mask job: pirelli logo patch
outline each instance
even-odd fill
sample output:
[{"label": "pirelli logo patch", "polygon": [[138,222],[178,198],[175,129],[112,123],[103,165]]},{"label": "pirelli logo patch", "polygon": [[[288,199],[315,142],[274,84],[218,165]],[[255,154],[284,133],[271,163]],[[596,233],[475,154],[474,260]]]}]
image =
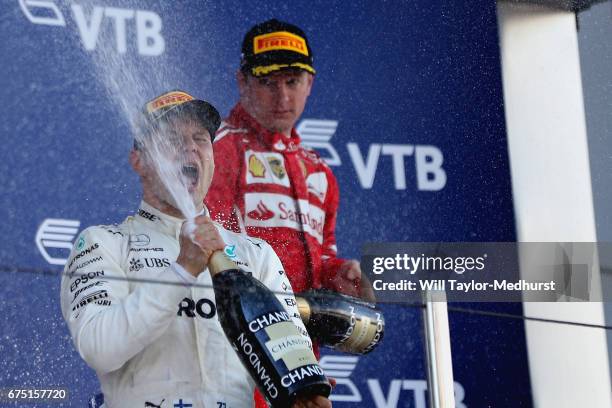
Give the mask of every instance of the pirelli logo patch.
[{"label": "pirelli logo patch", "polygon": [[269,33],[256,36],[253,40],[254,42],[253,46],[254,54],[258,54],[274,50],[287,50],[297,52],[307,56],[309,55],[305,39],[297,35],[284,31],[277,32]]},{"label": "pirelli logo patch", "polygon": [[147,104],[146,107],[148,113],[152,113],[160,109],[167,107],[172,106],[186,102],[194,99],[192,96],[186,93],[178,91],[174,91],[163,95],[155,99]]}]

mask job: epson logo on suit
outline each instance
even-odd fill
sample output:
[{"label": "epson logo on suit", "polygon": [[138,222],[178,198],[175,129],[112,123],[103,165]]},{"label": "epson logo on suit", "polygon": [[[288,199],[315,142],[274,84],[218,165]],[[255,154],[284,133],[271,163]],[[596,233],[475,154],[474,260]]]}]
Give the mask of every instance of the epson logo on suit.
[{"label": "epson logo on suit", "polygon": [[[392,174],[395,190],[408,190],[406,179],[406,162],[407,158],[413,157],[417,183],[415,187],[420,191],[439,191],[445,187],[447,180],[447,174],[443,167],[444,157],[442,152],[437,146],[429,145],[371,143],[365,151],[356,143],[347,143],[346,147],[362,189],[369,189],[373,187],[381,156],[390,156],[393,170]],[[295,128],[302,138],[302,143],[322,153],[322,157],[329,166],[340,166],[342,162],[340,156],[330,141],[337,129],[338,121],[332,120],[302,119]]]},{"label": "epson logo on suit", "polygon": [[78,288],[80,284],[84,284],[92,280],[101,276],[104,276],[104,271],[92,271],[94,272],[89,272],[78,276],[72,283],[70,287],[70,291],[73,292]]},{"label": "epson logo on suit", "polygon": [[[85,49],[89,51],[95,50],[100,40],[114,40],[116,51],[120,54],[125,54],[128,49],[128,27],[136,33],[135,43],[138,54],[145,56],[159,56],[165,52],[165,41],[162,35],[162,21],[160,16],[152,11],[99,6],[88,7],[78,4],[70,4],[70,12],[63,12],[53,0],[19,0],[19,5],[26,18],[33,24],[66,27],[66,16],[70,16],[77,27],[81,41]],[[102,39],[100,33],[104,30],[108,30],[109,36]]]}]

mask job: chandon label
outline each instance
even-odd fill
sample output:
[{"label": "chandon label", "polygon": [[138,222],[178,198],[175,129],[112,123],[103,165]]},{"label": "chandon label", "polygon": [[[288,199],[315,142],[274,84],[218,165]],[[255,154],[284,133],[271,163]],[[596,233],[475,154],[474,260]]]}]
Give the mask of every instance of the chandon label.
[{"label": "chandon label", "polygon": [[104,276],[104,271],[93,271],[81,275],[73,281],[70,287],[70,291],[73,292],[78,288],[80,284],[84,284],[98,277],[103,276]]},{"label": "chandon label", "polygon": [[302,337],[296,325],[291,321],[283,321],[269,325],[264,329],[269,339],[265,345],[275,361],[281,360],[287,368],[287,370],[293,370],[299,367],[317,363],[316,359],[312,351],[311,340],[307,337]]},{"label": "chandon label", "polygon": [[285,387],[289,387],[297,381],[301,381],[302,379],[314,376],[323,375],[323,370],[316,364],[312,364],[314,365],[304,366],[296,369],[290,372],[281,378],[281,384]]},{"label": "chandon label", "polygon": [[382,330],[383,332],[383,324],[380,313],[376,313],[377,319],[377,328],[376,333],[374,337],[368,346],[364,349],[364,353],[366,353],[373,349],[378,343],[380,341]]},{"label": "chandon label", "polygon": [[238,342],[243,352],[246,356],[249,362],[255,370],[255,372],[259,377],[262,382],[268,393],[268,396],[274,399],[278,397],[278,390],[272,380],[270,376],[267,372],[265,368],[262,364],[259,357],[254,351],[252,346],[243,333],[242,332],[238,338]]},{"label": "chandon label", "polygon": [[350,312],[350,325],[340,341],[334,345],[335,347],[339,346],[349,339],[353,333],[357,321],[356,319],[356,315],[355,310],[353,306],[349,306]]},{"label": "chandon label", "polygon": [[310,341],[306,338],[298,334],[284,337],[279,339],[273,340],[266,342],[266,346],[271,353],[275,361],[276,361],[282,358],[287,354],[297,351],[305,350],[309,351],[311,346]]},{"label": "chandon label", "polygon": [[287,312],[281,311],[278,311],[269,313],[263,315],[250,322],[248,326],[251,332],[255,333],[261,329],[265,328],[273,324],[285,321],[291,321],[289,316]]}]

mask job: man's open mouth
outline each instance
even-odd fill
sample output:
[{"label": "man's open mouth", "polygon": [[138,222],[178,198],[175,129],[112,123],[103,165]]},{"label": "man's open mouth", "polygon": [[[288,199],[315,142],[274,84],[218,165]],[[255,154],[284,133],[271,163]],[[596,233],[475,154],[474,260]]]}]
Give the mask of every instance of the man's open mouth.
[{"label": "man's open mouth", "polygon": [[187,164],[182,167],[182,173],[185,178],[187,186],[191,188],[196,186],[198,182],[199,178],[199,170],[197,166],[191,164]]}]

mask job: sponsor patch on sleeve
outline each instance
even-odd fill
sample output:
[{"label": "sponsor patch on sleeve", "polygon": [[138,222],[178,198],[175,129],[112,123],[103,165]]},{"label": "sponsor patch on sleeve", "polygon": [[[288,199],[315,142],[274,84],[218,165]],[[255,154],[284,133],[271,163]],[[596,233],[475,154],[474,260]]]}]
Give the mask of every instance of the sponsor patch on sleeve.
[{"label": "sponsor patch on sleeve", "polygon": [[317,172],[309,175],[306,180],[308,191],[318,197],[321,202],[324,202],[327,193],[328,185],[327,177],[325,172]]},{"label": "sponsor patch on sleeve", "polygon": [[271,152],[255,152],[248,149],[245,153],[245,161],[247,170],[246,175],[246,184],[262,183],[267,184],[276,184],[288,187],[290,186],[289,179],[287,175],[283,154]]}]

